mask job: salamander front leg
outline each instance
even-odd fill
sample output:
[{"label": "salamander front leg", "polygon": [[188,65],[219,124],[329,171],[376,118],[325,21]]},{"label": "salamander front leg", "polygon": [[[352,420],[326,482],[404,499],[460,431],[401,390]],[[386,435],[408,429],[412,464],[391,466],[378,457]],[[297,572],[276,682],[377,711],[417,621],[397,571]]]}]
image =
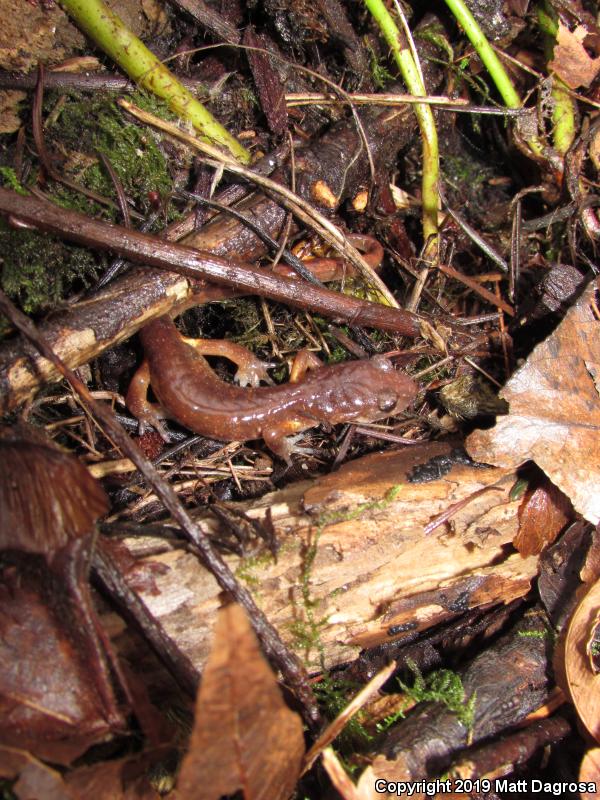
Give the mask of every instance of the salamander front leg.
[{"label": "salamander front leg", "polygon": [[299,418],[288,421],[280,426],[276,426],[267,429],[262,432],[263,439],[271,451],[285,461],[288,466],[292,466],[292,454],[295,453],[309,455],[314,455],[316,451],[312,448],[299,447],[296,443],[301,437],[301,432],[296,435],[289,435],[298,432],[304,431],[314,426],[314,421],[304,420]]},{"label": "salamander front leg", "polygon": [[143,434],[147,426],[153,427],[160,435],[163,440],[168,442],[169,438],[162,421],[165,415],[160,406],[149,402],[147,396],[150,383],[150,371],[148,363],[145,359],[131,380],[126,397],[126,405],[130,412],[137,418],[139,425],[139,435]]},{"label": "salamander front leg", "polygon": [[257,387],[262,381],[273,386],[273,381],[268,374],[267,369],[274,365],[261,361],[249,350],[243,346],[227,340],[195,339],[183,337],[185,342],[196,350],[199,354],[224,357],[233,362],[238,368],[234,380],[242,386],[252,386]]}]

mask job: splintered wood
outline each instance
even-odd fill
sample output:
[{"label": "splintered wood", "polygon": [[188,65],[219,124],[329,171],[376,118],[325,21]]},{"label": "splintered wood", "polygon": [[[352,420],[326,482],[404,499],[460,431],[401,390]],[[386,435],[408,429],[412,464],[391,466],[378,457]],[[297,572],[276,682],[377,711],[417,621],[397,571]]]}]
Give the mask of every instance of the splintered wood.
[{"label": "splintered wood", "polygon": [[[266,520],[268,509],[281,547],[276,563],[269,553],[245,560],[234,557],[228,559],[239,579],[246,582],[264,612],[288,643],[316,669],[351,660],[364,647],[391,642],[459,616],[470,609],[509,602],[526,594],[537,571],[538,559],[514,553],[511,543],[518,529],[517,502],[508,497],[516,478],[512,471],[457,462],[450,457],[451,445],[431,443],[400,451],[371,455],[350,463],[328,477],[291,486],[252,502],[238,505],[252,517]],[[154,569],[153,589],[142,589],[141,597],[172,639],[199,668],[207,658],[215,615],[221,603],[217,584],[193,556],[178,548],[148,558],[169,568],[164,573]],[[149,546],[148,537],[126,541],[133,552]],[[442,512],[444,521],[428,536],[424,532],[427,525]],[[201,524],[215,531],[217,522],[202,517]]]}]

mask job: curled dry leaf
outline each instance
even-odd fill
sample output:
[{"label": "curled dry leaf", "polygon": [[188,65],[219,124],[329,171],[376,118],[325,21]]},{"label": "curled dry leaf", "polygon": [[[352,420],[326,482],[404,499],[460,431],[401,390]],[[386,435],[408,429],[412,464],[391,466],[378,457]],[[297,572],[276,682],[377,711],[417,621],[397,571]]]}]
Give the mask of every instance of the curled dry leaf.
[{"label": "curled dry leaf", "polygon": [[552,543],[573,515],[573,510],[570,502],[561,491],[543,476],[540,484],[528,487],[519,508],[519,529],[513,541],[514,546],[523,556],[538,555],[544,547]]},{"label": "curled dry leaf", "polygon": [[530,459],[534,460],[571,501],[576,510],[596,525],[600,520],[600,452],[597,445],[600,426],[600,313],[598,309],[598,289],[600,282],[597,278],[586,289],[555,331],[531,353],[526,362],[512,377],[500,394],[510,405],[509,414],[499,420],[492,429],[475,431],[467,440],[467,450],[474,460],[512,468]]},{"label": "curled dry leaf", "polygon": [[242,608],[236,604],[221,610],[216,626],[214,643],[205,668],[196,705],[195,723],[188,752],[183,762],[177,788],[179,800],[214,800],[240,791],[245,800],[287,800],[296,785],[304,752],[303,726],[299,716],[288,709],[283,699],[274,674],[261,652],[256,637]]},{"label": "curled dry leaf", "polygon": [[580,766],[579,777],[579,781],[591,784],[595,784],[597,790],[580,792],[580,796],[581,800],[600,800],[600,748],[594,748],[587,751],[584,756]]},{"label": "curled dry leaf", "polygon": [[589,650],[598,626],[598,614],[600,607],[600,580],[587,593],[576,609],[568,629],[565,645],[565,672],[568,688],[580,719],[593,737],[600,743],[600,675],[595,671]]},{"label": "curled dry leaf", "polygon": [[600,70],[600,56],[594,58],[589,55],[584,46],[584,41],[588,33],[583,25],[578,25],[572,33],[567,26],[559,21],[559,25],[553,59],[549,64],[550,69],[568,86],[573,89],[583,86],[588,87],[594,79]]}]

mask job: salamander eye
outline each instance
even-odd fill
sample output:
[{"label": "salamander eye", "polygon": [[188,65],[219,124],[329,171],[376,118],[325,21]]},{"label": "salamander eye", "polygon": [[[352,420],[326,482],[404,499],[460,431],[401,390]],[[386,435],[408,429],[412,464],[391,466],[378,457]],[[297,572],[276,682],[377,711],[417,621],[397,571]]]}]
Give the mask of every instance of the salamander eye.
[{"label": "salamander eye", "polygon": [[380,411],[387,412],[392,411],[396,405],[398,401],[398,395],[394,392],[387,392],[377,395],[377,404]]}]

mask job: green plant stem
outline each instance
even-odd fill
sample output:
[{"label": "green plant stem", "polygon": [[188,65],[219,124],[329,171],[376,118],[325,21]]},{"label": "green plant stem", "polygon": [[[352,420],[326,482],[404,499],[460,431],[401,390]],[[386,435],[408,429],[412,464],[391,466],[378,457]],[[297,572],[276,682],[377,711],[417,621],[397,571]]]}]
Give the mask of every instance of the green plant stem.
[{"label": "green plant stem", "polygon": [[[439,155],[437,131],[431,108],[424,104],[416,104],[414,108],[423,138],[423,165],[422,188],[423,220],[423,232],[429,256],[433,258],[437,250],[439,197],[438,187],[439,175]],[[409,91],[416,97],[426,95],[426,91],[419,71],[409,48],[401,45],[402,37],[392,17],[381,0],[364,0],[366,6],[377,23],[394,56],[396,62]]]},{"label": "green plant stem", "polygon": [[510,77],[473,16],[462,0],[446,0],[446,3],[471,42],[477,53],[490,74],[506,106],[510,108],[516,109],[521,107],[521,100],[511,81]]},{"label": "green plant stem", "polygon": [[102,49],[138,84],[167,101],[171,110],[184,119],[189,120],[197,131],[212,142],[228,149],[235,158],[244,163],[250,162],[250,154],[210,113],[170,72],[142,42],[130,32],[121,19],[99,0],[60,0],[64,9],[87,35]]},{"label": "green plant stem", "polygon": [[[488,71],[505,104],[508,108],[515,109],[521,108],[522,101],[502,63],[491,46],[471,12],[462,0],[445,0],[452,13],[472,44],[482,62]],[[530,137],[526,142],[533,155],[539,158],[544,156],[544,148],[538,137]]]},{"label": "green plant stem", "polygon": [[[553,101],[552,117],[553,127],[552,134],[554,147],[560,155],[564,157],[574,141],[576,134],[576,104],[570,94],[567,85],[555,75],[552,78],[552,85],[551,94]],[[538,23],[544,37],[544,52],[548,62],[552,59],[558,28],[556,13],[548,3],[544,3],[536,8]]]}]

